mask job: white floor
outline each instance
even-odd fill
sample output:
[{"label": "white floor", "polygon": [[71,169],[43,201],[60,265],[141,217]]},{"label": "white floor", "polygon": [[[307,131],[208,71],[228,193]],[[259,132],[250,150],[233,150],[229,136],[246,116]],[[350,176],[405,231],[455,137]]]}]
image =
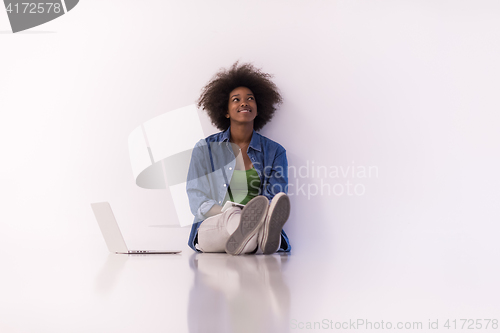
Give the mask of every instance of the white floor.
[{"label": "white floor", "polygon": [[[84,243],[56,240],[42,246],[42,240],[29,239],[25,247],[12,245],[21,232],[10,235],[2,234],[2,272],[0,278],[0,332],[217,332],[308,332],[360,330],[402,329],[408,331],[430,331],[430,323],[440,331],[457,331],[471,327],[481,331],[493,331],[500,316],[498,252],[473,236],[461,234],[453,235],[424,234],[398,235],[399,241],[379,243],[368,235],[361,234],[355,242],[329,245],[332,251],[302,248],[296,249],[291,255],[230,256],[223,254],[196,254],[185,247],[180,255],[117,255],[107,253],[102,239],[98,239],[90,248]],[[38,249],[31,244],[40,244]],[[445,327],[447,319],[450,329]]]},{"label": "white floor", "polygon": [[[500,119],[498,109],[500,82],[500,1],[237,1],[153,1],[139,7],[136,0],[82,1],[67,15],[24,33],[12,34],[6,11],[0,13],[0,333],[69,333],[244,332],[403,331],[414,332],[499,331],[500,309],[500,157]],[[201,89],[218,68],[231,66],[239,58],[273,74],[285,100],[274,120],[261,133],[286,147],[290,170],[292,214],[286,226],[294,251],[289,255],[257,256],[195,255],[187,246],[187,229],[163,227],[177,224],[170,192],[138,188],[131,168],[127,139],[133,129],[158,115],[196,102]],[[89,204],[109,200],[130,248],[182,246],[182,255],[119,256],[108,253]],[[348,193],[356,183],[363,195]],[[375,173],[353,172],[375,168]]]}]

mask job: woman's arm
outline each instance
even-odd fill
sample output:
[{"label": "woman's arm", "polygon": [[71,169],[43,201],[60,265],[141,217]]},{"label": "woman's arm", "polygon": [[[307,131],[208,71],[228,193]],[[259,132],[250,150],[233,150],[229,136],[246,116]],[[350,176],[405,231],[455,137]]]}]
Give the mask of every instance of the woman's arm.
[{"label": "woman's arm", "polygon": [[285,149],[281,147],[281,149],[277,151],[276,157],[274,159],[271,165],[266,165],[263,170],[267,180],[263,187],[263,194],[271,201],[273,197],[277,194],[281,192],[288,193],[288,163]]},{"label": "woman's arm", "polygon": [[195,217],[197,222],[204,220],[211,214],[215,215],[218,210],[216,206],[218,206],[211,189],[210,176],[212,170],[208,148],[205,140],[200,140],[195,146],[192,153],[188,174],[186,189],[189,200],[189,203],[191,211]]}]

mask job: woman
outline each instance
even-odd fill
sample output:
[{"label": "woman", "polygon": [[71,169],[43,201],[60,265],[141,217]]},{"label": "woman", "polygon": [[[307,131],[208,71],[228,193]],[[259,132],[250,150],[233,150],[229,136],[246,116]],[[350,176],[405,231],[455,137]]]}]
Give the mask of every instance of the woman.
[{"label": "woman", "polygon": [[[288,238],[282,228],[288,218],[290,210],[290,202],[287,195],[288,177],[288,167],[285,149],[279,144],[257,133],[273,116],[282,99],[275,84],[270,80],[271,76],[248,64],[238,65],[237,61],[230,69],[219,71],[204,88],[198,102],[198,106],[207,112],[213,124],[222,131],[198,142],[193,151],[188,174],[187,189],[191,210],[195,217],[188,244],[193,250],[203,252],[225,252],[235,255],[247,253],[258,253],[270,254],[280,251],[289,252],[291,248]],[[245,205],[243,210],[233,204],[227,209],[222,209],[228,201]]]}]

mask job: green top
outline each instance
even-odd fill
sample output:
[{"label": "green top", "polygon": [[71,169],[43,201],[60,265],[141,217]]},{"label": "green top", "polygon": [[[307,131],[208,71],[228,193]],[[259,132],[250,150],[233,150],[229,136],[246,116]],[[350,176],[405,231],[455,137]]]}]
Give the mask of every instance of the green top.
[{"label": "green top", "polygon": [[245,205],[253,198],[259,195],[260,189],[260,179],[258,173],[253,166],[250,170],[234,170],[230,183],[229,189],[224,201],[224,204],[227,200]]}]

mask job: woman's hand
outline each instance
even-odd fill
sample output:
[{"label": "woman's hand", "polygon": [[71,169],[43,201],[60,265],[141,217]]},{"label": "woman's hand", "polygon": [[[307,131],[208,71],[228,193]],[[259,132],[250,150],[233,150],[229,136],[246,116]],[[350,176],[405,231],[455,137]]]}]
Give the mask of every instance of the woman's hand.
[{"label": "woman's hand", "polygon": [[212,207],[205,215],[207,218],[215,215],[223,213],[222,212],[222,207],[219,205],[213,205]]}]

